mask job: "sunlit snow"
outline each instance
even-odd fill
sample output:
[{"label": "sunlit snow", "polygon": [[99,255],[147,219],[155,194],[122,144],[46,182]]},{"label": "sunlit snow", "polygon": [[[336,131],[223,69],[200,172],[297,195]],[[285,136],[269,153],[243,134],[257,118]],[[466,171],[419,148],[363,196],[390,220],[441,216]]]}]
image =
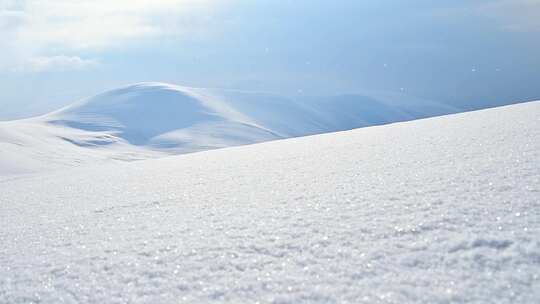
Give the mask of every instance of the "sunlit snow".
[{"label": "sunlit snow", "polygon": [[157,159],[100,165],[4,177],[0,185],[0,303],[189,303],[212,302],[247,303],[536,303],[540,295],[540,102],[531,102],[506,107],[320,135],[289,139]]}]

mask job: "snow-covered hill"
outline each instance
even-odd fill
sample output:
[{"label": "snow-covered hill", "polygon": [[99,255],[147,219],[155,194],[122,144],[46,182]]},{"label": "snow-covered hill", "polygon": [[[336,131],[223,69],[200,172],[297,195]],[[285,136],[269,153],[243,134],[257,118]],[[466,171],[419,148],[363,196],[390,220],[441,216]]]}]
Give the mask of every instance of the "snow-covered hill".
[{"label": "snow-covered hill", "polygon": [[[513,106],[321,135],[303,137],[137,162],[94,166],[4,179],[0,184],[0,303],[203,303],[207,302],[252,303],[538,303],[540,299],[540,113],[540,101]],[[194,102],[194,111],[202,106]]]},{"label": "snow-covered hill", "polygon": [[406,120],[449,113],[454,110],[441,105],[414,102],[404,106],[355,95],[319,98],[292,99],[270,94],[210,89],[198,89],[160,83],[141,83],[103,93],[76,103],[53,113],[30,119],[0,123],[0,148],[2,155],[0,162],[0,175],[41,171],[101,162],[114,162],[120,160],[135,160],[248,144],[277,139],[344,130],[365,126]]}]

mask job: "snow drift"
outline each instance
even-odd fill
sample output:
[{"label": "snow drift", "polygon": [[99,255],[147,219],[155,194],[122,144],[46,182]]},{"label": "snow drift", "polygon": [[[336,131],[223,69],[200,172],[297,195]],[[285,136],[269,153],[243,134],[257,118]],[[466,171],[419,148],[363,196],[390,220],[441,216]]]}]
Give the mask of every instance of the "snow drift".
[{"label": "snow drift", "polygon": [[540,299],[540,131],[540,101],[500,108],[314,136],[289,139],[137,162],[90,166],[14,178],[0,182],[0,303],[328,303],[538,303]]}]

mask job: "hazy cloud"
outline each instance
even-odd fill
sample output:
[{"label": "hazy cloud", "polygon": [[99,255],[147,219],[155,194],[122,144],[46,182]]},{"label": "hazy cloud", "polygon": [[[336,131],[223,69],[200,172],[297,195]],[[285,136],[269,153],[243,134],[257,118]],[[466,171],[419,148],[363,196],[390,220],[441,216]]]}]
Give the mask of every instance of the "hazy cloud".
[{"label": "hazy cloud", "polygon": [[19,71],[30,72],[44,72],[51,71],[55,72],[64,71],[68,71],[83,70],[96,67],[98,64],[98,60],[83,59],[79,57],[75,56],[68,56],[60,55],[62,56],[40,57],[35,57],[28,60],[23,66],[18,69]]},{"label": "hazy cloud", "polygon": [[432,12],[435,16],[445,18],[468,17],[473,16],[482,20],[488,20],[499,30],[512,31],[533,32],[540,31],[540,0],[488,0],[484,1],[480,1],[463,4],[459,2],[447,6],[435,7]]},{"label": "hazy cloud", "polygon": [[501,25],[501,28],[508,30],[521,31],[540,31],[540,0],[499,0],[479,6],[479,10],[484,16],[498,19]]},{"label": "hazy cloud", "polygon": [[[205,14],[217,6],[216,1],[204,0],[95,0],[91,1],[81,0],[22,0],[16,1],[0,0],[0,36],[5,47],[1,55],[7,55],[0,59],[0,68],[15,64],[26,64],[34,60],[35,66],[46,67],[53,65],[81,65],[77,60],[65,60],[78,57],[50,56],[59,53],[98,52],[117,47],[123,47],[127,44],[134,43],[142,39],[180,33],[186,29],[179,26],[177,20],[189,19],[192,14]],[[186,27],[196,22],[183,22],[182,26]]]},{"label": "hazy cloud", "polygon": [[10,29],[14,29],[15,28],[22,23],[24,17],[24,13],[22,11],[12,10],[0,10],[0,31],[6,31]]},{"label": "hazy cloud", "polygon": [[113,1],[105,0],[84,1],[80,0],[57,0],[53,1],[41,0],[27,0],[24,8],[25,22],[19,32],[19,36],[21,40],[76,49],[101,48],[118,45],[129,40],[162,34],[177,29],[165,26],[171,18],[179,18],[196,10],[209,7],[210,0],[117,0]]}]

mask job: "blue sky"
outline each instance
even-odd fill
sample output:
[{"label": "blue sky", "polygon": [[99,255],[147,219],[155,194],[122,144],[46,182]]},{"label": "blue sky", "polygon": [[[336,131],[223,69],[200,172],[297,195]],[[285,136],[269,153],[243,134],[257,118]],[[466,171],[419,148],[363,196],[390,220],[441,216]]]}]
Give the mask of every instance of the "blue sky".
[{"label": "blue sky", "polygon": [[307,0],[284,1],[266,0],[92,0],[0,0],[0,119],[10,119],[30,116],[46,112],[100,91],[135,82],[160,81],[199,87],[213,87],[268,91],[286,95],[306,94],[317,95],[356,93],[369,95],[383,93],[399,94],[400,98],[417,97],[433,100],[468,109],[540,98],[540,0],[442,0],[438,1],[342,0],[331,1]]}]

